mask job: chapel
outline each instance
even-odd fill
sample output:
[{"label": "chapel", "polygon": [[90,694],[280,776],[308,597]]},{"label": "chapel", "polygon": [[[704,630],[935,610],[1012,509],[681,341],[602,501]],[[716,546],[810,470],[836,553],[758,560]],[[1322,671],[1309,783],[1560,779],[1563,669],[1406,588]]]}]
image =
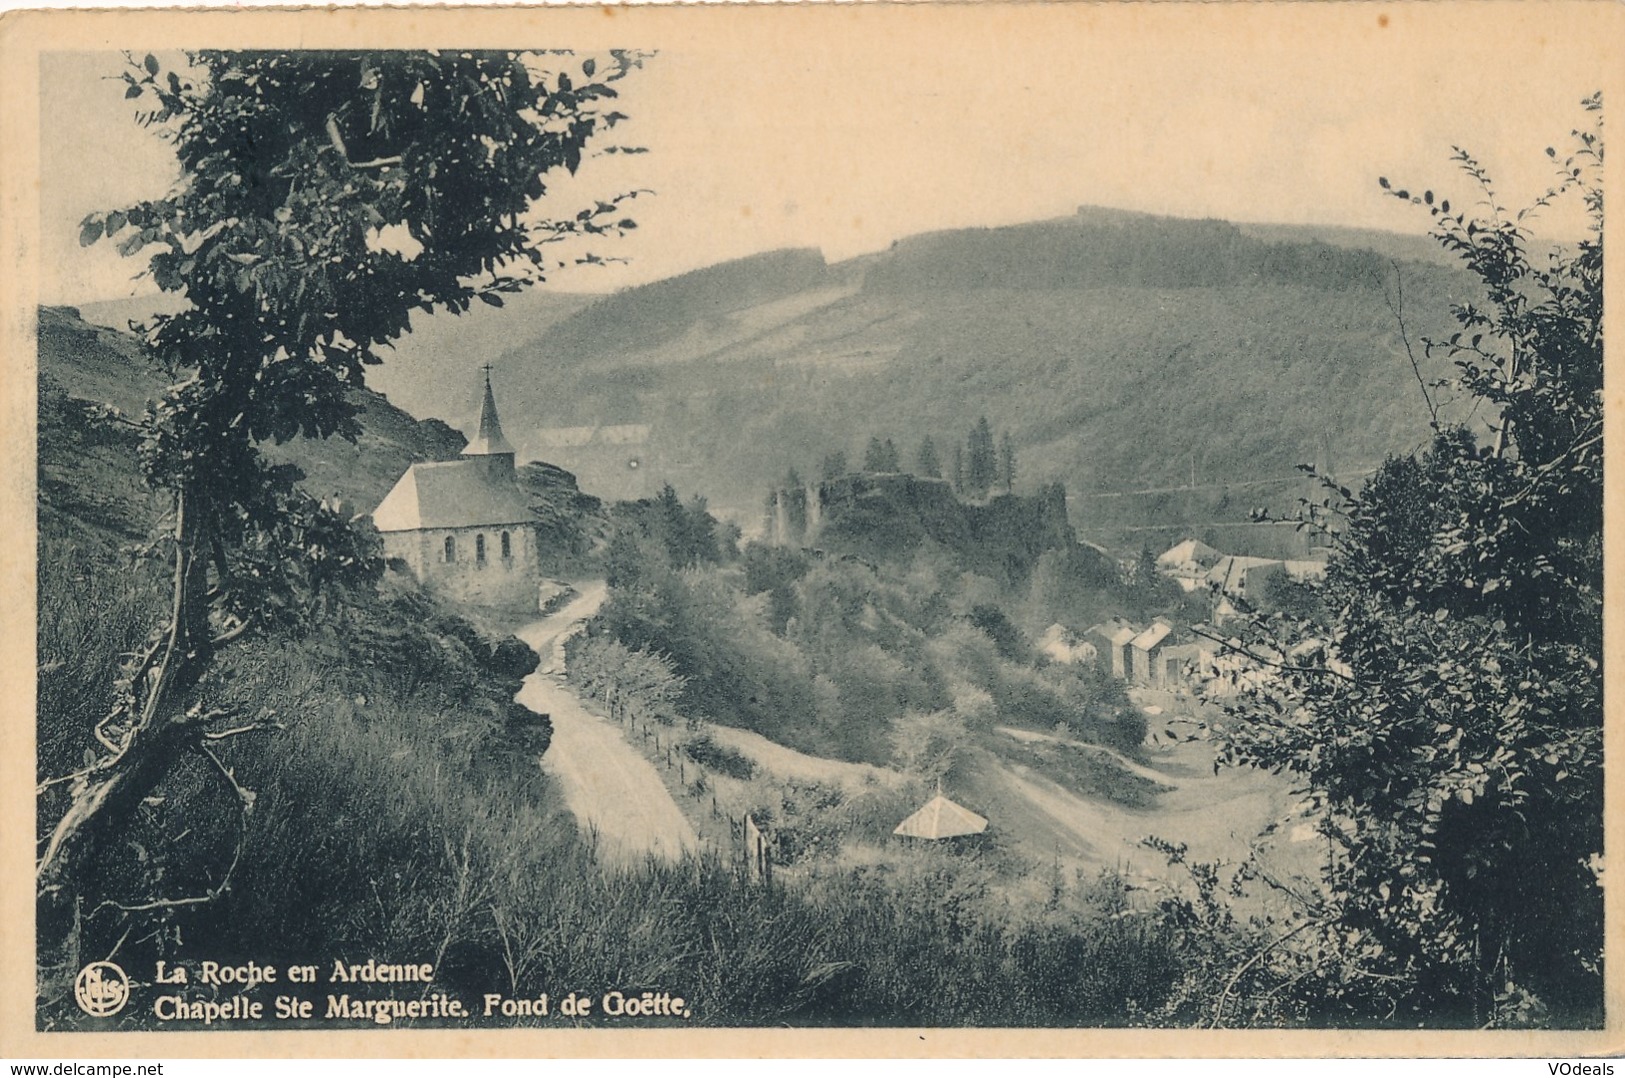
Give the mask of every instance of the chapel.
[{"label": "chapel", "polygon": [[372,519],[382,535],[386,557],[401,559],[421,582],[450,599],[479,605],[535,609],[540,579],[538,537],[528,499],[516,480],[515,450],[502,433],[487,366],[478,430],[457,460],[413,463],[375,510]]}]

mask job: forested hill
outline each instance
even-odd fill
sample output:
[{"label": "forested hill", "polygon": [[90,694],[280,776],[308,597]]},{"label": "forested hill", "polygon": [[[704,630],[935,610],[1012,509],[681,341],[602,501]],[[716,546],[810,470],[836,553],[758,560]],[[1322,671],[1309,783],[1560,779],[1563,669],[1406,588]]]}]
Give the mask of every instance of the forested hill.
[{"label": "forested hill", "polygon": [[[1319,241],[1314,231],[1273,225],[1267,240],[1224,222],[1183,220],[1086,209],[1075,217],[1013,227],[936,233],[900,241],[886,252],[830,266],[809,251],[773,252],[604,297],[565,317],[533,324],[515,315],[495,364],[505,429],[524,455],[544,456],[579,474],[584,489],[609,498],[649,495],[667,480],[754,524],[766,488],[790,468],[815,476],[823,455],[840,448],[855,462],[871,434],[894,439],[908,464],[923,436],[931,435],[945,464],[979,415],[1011,433],[1020,457],[1018,488],[1059,479],[1075,494],[1178,485],[1242,482],[1290,474],[1297,463],[1321,461],[1349,470],[1413,448],[1427,435],[1427,411],[1396,326],[1396,263],[1412,345],[1431,376],[1419,338],[1450,331],[1449,304],[1467,297],[1466,279],[1439,262],[1393,258],[1426,240],[1397,236],[1380,251]],[[1325,233],[1356,244],[1364,234]]]},{"label": "forested hill", "polygon": [[[1241,520],[1259,490],[1297,496],[1300,487],[1222,488],[1292,475],[1298,463],[1328,464],[1345,476],[1419,445],[1427,436],[1427,409],[1398,330],[1397,308],[1427,379],[1446,373],[1426,357],[1421,338],[1454,331],[1449,305],[1468,297],[1469,283],[1425,238],[1359,230],[1177,219],[1086,207],[1067,218],[1001,228],[956,230],[907,238],[878,254],[829,265],[812,249],[768,252],[600,297],[533,292],[464,316],[423,318],[368,380],[411,413],[465,423],[477,409],[478,366],[492,361],[505,430],[524,456],[552,461],[579,475],[583,490],[608,498],[650,496],[668,481],[755,526],[766,490],[790,469],[816,476],[823,456],[839,448],[855,463],[871,434],[894,440],[907,467],[929,434],[945,467],[979,415],[1011,434],[1019,459],[1017,492],[1057,479],[1073,494],[1074,515],[1109,511],[1117,524],[1186,526],[1222,502]],[[1193,479],[1212,496],[1182,501],[1207,507],[1173,520],[1148,500],[1090,499],[1088,495],[1189,485]]]},{"label": "forested hill", "polygon": [[1275,242],[1248,237],[1235,225],[1220,220],[1190,220],[1096,213],[1065,222],[1044,222],[993,229],[933,233],[901,240],[865,278],[866,290],[876,292],[958,292],[991,288],[1030,291],[1072,291],[1116,287],[1176,289],[1292,285],[1324,290],[1369,289],[1391,271],[1387,259],[1373,251],[1298,240]]}]

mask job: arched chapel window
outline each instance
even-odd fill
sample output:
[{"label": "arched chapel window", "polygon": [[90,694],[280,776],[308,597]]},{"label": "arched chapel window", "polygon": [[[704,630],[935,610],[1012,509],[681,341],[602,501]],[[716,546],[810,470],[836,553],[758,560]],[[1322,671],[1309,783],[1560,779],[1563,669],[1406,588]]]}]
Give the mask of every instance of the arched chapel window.
[{"label": "arched chapel window", "polygon": [[456,545],[455,536],[449,535],[445,537],[444,546],[444,561],[450,563],[456,561]]},{"label": "arched chapel window", "polygon": [[486,560],[486,543],[484,534],[477,534],[475,540],[476,563],[484,563]]},{"label": "arched chapel window", "polygon": [[500,541],[501,557],[504,559],[512,558],[510,533],[506,531],[501,533]]}]

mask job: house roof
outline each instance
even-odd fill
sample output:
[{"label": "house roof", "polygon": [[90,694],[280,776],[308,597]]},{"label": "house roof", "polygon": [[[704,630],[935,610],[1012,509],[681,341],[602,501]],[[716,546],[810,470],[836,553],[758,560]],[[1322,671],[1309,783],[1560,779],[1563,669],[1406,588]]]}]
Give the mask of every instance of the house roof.
[{"label": "house roof", "polygon": [[1165,568],[1188,565],[1210,566],[1223,556],[1221,552],[1196,539],[1188,539],[1167,550],[1156,559],[1158,565]]},{"label": "house roof", "polygon": [[1207,583],[1219,586],[1223,591],[1247,587],[1247,575],[1253,570],[1263,567],[1278,567],[1284,565],[1280,559],[1237,556],[1225,556],[1210,569],[1206,577]]},{"label": "house roof", "polygon": [[937,794],[919,810],[908,817],[894,829],[894,834],[909,837],[929,839],[940,839],[981,833],[988,825],[987,819],[957,804],[941,794]]},{"label": "house roof", "polygon": [[533,519],[527,502],[517,485],[492,475],[491,467],[478,457],[452,461],[416,463],[410,467],[372,514],[375,525],[382,533],[432,528],[454,528],[527,523]]},{"label": "house roof", "polygon": [[1134,648],[1143,651],[1148,651],[1162,643],[1172,631],[1171,626],[1161,621],[1153,624],[1132,639],[1131,644]]},{"label": "house roof", "polygon": [[1110,633],[1109,638],[1111,644],[1115,647],[1129,644],[1142,630],[1131,624],[1125,623]]}]

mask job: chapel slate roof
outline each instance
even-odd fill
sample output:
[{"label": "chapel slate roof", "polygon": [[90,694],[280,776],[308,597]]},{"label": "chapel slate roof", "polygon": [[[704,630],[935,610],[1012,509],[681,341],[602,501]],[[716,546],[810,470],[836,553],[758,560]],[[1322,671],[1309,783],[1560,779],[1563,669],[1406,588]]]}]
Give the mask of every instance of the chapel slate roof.
[{"label": "chapel slate roof", "polygon": [[412,465],[373,513],[374,524],[382,532],[531,523],[533,518],[528,503],[516,484],[493,473],[486,460],[475,457],[443,462],[423,462]]},{"label": "chapel slate roof", "polygon": [[463,451],[463,455],[467,456],[515,454],[515,450],[505,437],[502,431],[494,400],[494,395],[487,371],[478,429]]}]

